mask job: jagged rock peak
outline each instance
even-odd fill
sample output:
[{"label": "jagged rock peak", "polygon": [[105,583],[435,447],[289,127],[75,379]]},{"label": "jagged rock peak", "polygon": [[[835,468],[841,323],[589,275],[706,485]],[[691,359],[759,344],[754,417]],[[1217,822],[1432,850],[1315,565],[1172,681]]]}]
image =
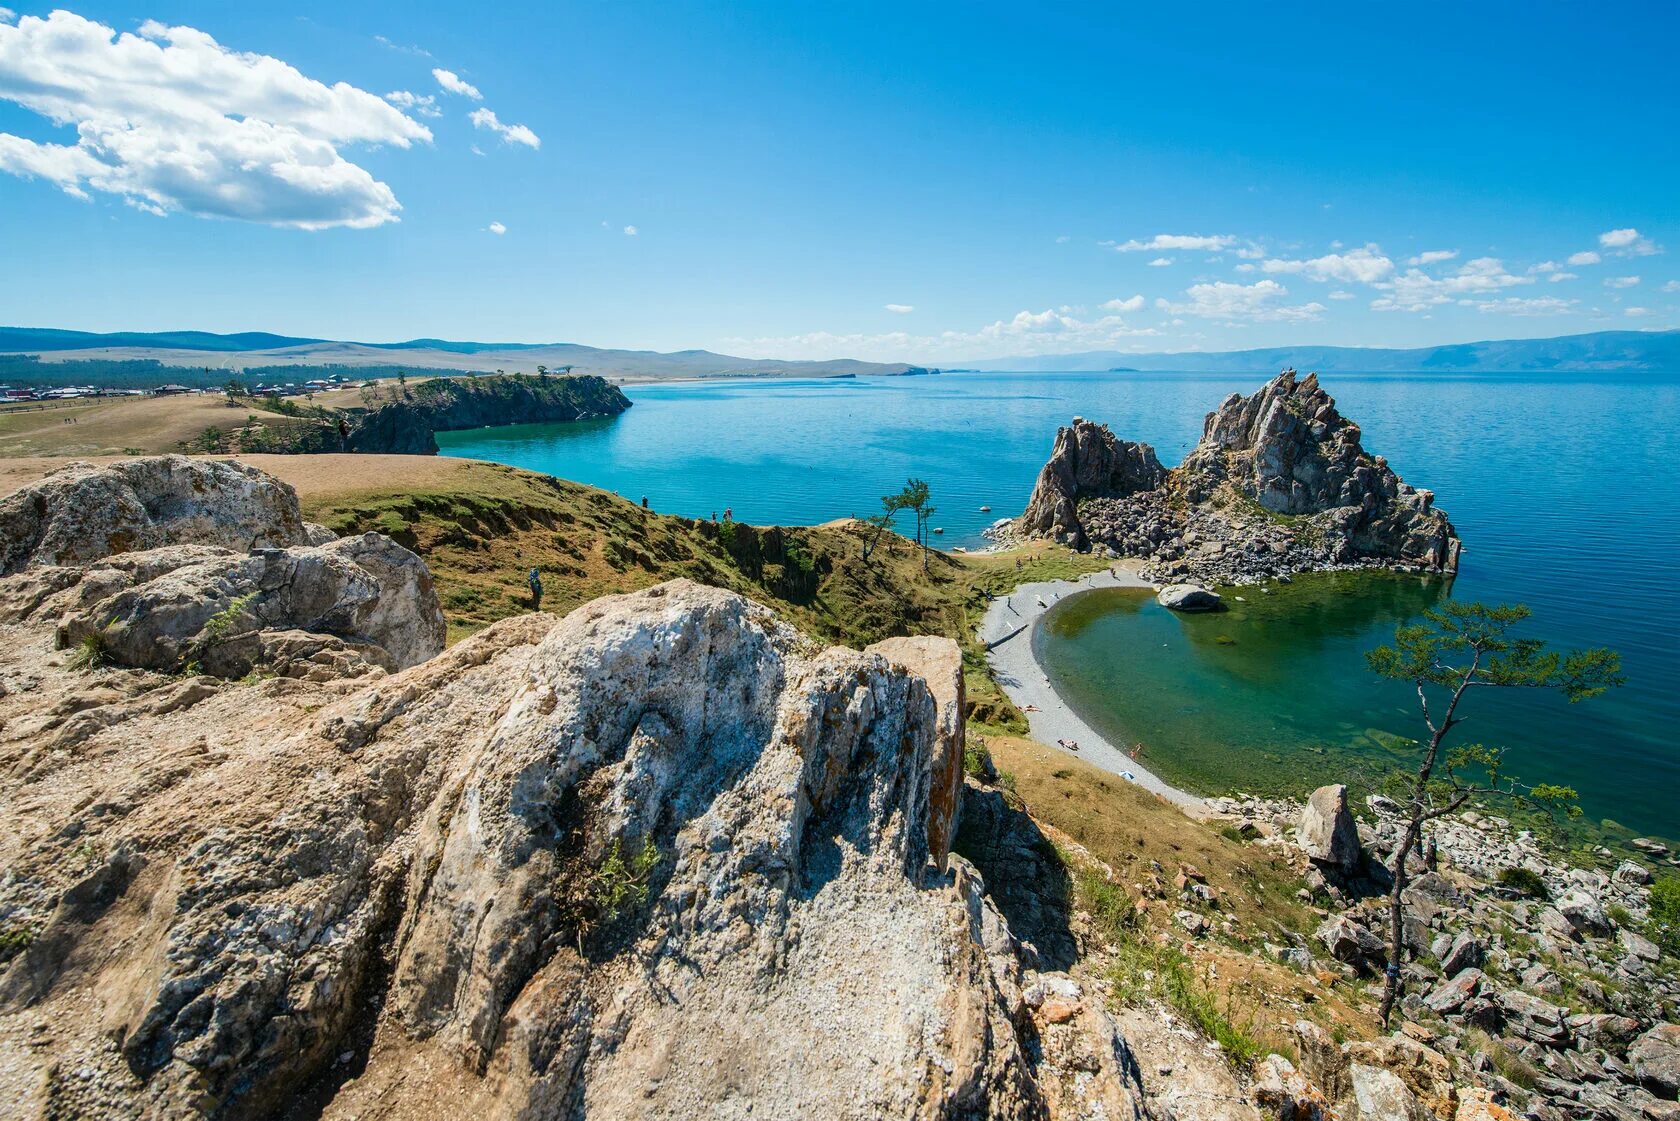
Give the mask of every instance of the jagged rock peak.
[{"label": "jagged rock peak", "polygon": [[1050,458],[1040,473],[1022,521],[1022,529],[1030,535],[1049,536],[1083,547],[1085,538],[1078,514],[1078,503],[1085,498],[1118,498],[1158,488],[1167,476],[1151,445],[1117,439],[1107,427],[1075,416],[1070,426],[1059,427]]}]

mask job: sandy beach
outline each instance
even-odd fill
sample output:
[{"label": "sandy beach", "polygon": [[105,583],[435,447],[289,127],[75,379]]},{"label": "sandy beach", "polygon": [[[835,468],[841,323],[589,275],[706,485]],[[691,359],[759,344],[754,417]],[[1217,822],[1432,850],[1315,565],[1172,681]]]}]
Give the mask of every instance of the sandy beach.
[{"label": "sandy beach", "polygon": [[994,600],[981,623],[980,638],[991,646],[987,657],[999,686],[1027,716],[1033,738],[1055,750],[1058,740],[1072,740],[1079,745],[1077,757],[1130,780],[1199,816],[1209,811],[1204,799],[1167,783],[1143,764],[1128,757],[1127,750],[1101,736],[1068,707],[1051,684],[1034,654],[1031,637],[1039,620],[1057,601],[1071,594],[1098,588],[1154,588],[1131,571],[1119,566],[1072,580],[1035,582],[1019,585],[1009,596]]}]

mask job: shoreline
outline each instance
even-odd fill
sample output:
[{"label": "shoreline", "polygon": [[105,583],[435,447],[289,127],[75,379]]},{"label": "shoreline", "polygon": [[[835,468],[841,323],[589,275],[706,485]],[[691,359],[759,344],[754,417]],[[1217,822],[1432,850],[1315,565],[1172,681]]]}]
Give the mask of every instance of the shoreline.
[{"label": "shoreline", "polygon": [[1079,743],[1079,751],[1066,753],[1123,778],[1129,773],[1131,782],[1162,797],[1198,819],[1213,812],[1206,799],[1172,785],[1085,723],[1056,691],[1034,653],[1031,640],[1041,617],[1057,602],[1068,595],[1099,588],[1152,588],[1156,586],[1117,564],[1109,569],[1072,580],[1039,581],[1018,585],[1009,595],[993,600],[981,622],[978,637],[988,645],[987,662],[1000,688],[1027,717],[1032,737],[1050,749],[1066,752],[1056,742],[1067,738]]}]

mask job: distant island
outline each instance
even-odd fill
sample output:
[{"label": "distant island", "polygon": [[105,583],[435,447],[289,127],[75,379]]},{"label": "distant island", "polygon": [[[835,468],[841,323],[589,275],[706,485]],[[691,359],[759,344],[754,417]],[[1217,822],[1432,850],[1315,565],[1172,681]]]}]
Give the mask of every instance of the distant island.
[{"label": "distant island", "polygon": [[1233,351],[1132,354],[1114,351],[1000,358],[967,363],[982,370],[1028,372],[1116,372],[1177,371],[1259,373],[1271,374],[1288,367],[1327,372],[1501,372],[1674,370],[1680,367],[1680,330],[1660,331],[1608,331],[1543,339],[1495,340],[1406,349],[1306,345]]}]

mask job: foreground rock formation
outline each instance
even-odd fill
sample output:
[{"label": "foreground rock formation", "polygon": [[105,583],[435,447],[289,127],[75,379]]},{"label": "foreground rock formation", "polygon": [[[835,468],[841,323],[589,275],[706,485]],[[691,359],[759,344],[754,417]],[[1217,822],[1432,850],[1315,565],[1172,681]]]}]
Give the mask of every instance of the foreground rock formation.
[{"label": "foreground rock formation", "polygon": [[[1107,1014],[1012,933],[973,866],[947,850],[958,819],[963,754],[961,656],[946,639],[895,640],[869,652],[817,647],[741,596],[681,581],[589,604],[563,619],[537,614],[506,620],[425,661],[430,635],[369,622],[356,569],[375,582],[374,615],[422,620],[436,596],[378,536],[252,552],[192,543],[191,517],[164,521],[165,546],[74,566],[40,563],[0,582],[0,697],[0,1045],[0,1113],[28,1117],[245,1117],[280,1111],[326,1117],[1150,1117],[1136,1064]],[[248,580],[294,625],[314,588],[332,616],[385,636],[388,666],[322,659],[298,677],[158,673],[129,638],[110,637],[108,669],[78,668],[61,644],[91,626],[113,631],[202,616]]]},{"label": "foreground rock formation", "polygon": [[1300,380],[1288,369],[1252,396],[1231,395],[1206,419],[1202,439],[1178,468],[1163,472],[1151,447],[1117,439],[1105,428],[1079,418],[1061,430],[1018,527],[1021,532],[1149,561],[1149,574],[1160,580],[1242,583],[1308,569],[1366,564],[1396,565],[1436,572],[1456,572],[1460,543],[1448,518],[1433,507],[1433,494],[1404,484],[1382,459],[1363,450],[1358,426],[1341,415],[1312,373]]}]

